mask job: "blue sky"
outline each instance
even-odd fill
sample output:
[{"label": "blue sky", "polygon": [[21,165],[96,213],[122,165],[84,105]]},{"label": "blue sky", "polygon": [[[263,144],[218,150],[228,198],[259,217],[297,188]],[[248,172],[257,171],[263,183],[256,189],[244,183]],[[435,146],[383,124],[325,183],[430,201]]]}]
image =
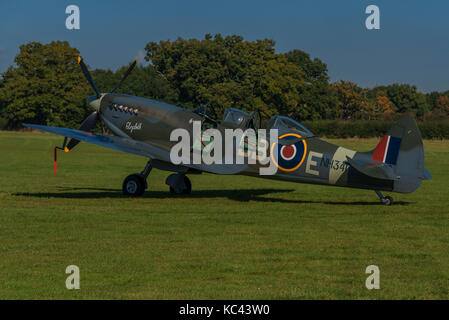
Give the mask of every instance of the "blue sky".
[{"label": "blue sky", "polygon": [[[11,65],[20,45],[32,41],[47,43],[53,40],[65,40],[78,49],[92,68],[116,68],[132,61],[135,57],[143,54],[145,45],[150,41],[184,38],[203,38],[205,33],[238,34],[249,40],[268,38],[275,40],[277,52],[283,52],[297,48],[323,60],[327,64],[332,81],[343,79],[353,81],[364,87],[397,82],[414,84],[424,92],[449,90],[449,1],[425,0],[375,0],[371,1],[355,0],[259,1],[229,0],[224,1],[204,0],[179,1],[101,0],[90,1],[78,0],[43,0],[39,1],[1,0],[0,5],[0,73],[4,71]],[[79,5],[81,13],[81,30],[67,30],[65,26],[65,7],[71,4]],[[371,4],[379,6],[381,12],[380,23],[381,29],[368,31],[365,27],[365,8]]]}]

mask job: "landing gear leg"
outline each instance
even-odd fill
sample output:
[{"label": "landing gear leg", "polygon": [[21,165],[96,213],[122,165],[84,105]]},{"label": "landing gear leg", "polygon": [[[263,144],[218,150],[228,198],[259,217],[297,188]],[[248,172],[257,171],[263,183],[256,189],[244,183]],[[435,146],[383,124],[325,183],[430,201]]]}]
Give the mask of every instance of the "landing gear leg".
[{"label": "landing gear leg", "polygon": [[141,173],[136,173],[132,174],[125,178],[122,187],[123,194],[129,196],[141,196],[148,187],[147,178],[152,169],[151,160],[149,160],[146,165],[144,169]]},{"label": "landing gear leg", "polygon": [[177,174],[173,174],[167,177],[166,182],[166,183],[169,187],[171,193],[180,194],[190,194],[191,192],[191,182],[189,178],[184,174],[183,173],[179,173]]},{"label": "landing gear leg", "polygon": [[148,187],[146,180],[147,180],[148,176],[150,173],[152,169],[151,158],[147,163],[144,169],[140,174],[141,175],[144,177],[145,181],[145,189],[149,188]]},{"label": "landing gear leg", "polygon": [[380,191],[376,190],[375,191],[379,198],[382,204],[389,206],[393,204],[393,199],[391,196],[387,196],[385,198],[383,195]]}]

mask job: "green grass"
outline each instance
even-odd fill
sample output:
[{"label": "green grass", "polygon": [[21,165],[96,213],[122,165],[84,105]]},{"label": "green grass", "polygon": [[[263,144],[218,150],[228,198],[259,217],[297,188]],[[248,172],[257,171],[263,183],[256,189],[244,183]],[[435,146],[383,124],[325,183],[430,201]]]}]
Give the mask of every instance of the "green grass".
[{"label": "green grass", "polygon": [[[397,205],[386,207],[379,205],[376,194],[371,191],[298,184],[239,176],[222,176],[206,174],[191,177],[194,192],[187,196],[171,196],[165,183],[167,172],[153,170],[148,181],[149,189],[142,198],[130,199],[121,196],[122,179],[131,173],[140,171],[146,163],[146,159],[82,143],[70,154],[59,153],[59,176],[53,176],[53,145],[61,143],[61,139],[50,134],[0,132],[0,299],[89,299],[93,298],[132,299],[439,299],[449,299],[449,275],[449,141],[425,141],[426,165],[434,179],[424,182],[417,192],[409,195],[393,194]],[[81,290],[65,289],[65,268],[72,264],[79,266],[81,273]],[[365,268],[372,264],[379,265],[381,290],[365,289]],[[331,140],[358,150],[367,150],[375,146],[377,139],[361,140]]]}]

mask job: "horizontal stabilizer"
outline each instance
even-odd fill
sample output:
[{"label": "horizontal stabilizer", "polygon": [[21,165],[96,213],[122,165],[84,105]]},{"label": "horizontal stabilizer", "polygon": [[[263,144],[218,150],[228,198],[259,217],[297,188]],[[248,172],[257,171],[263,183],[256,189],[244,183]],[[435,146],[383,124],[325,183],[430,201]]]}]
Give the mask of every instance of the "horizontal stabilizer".
[{"label": "horizontal stabilizer", "polygon": [[357,162],[347,156],[347,160],[350,166],[361,173],[374,178],[388,180],[397,180],[400,178],[396,176],[392,167],[383,163],[376,162],[366,163]]}]

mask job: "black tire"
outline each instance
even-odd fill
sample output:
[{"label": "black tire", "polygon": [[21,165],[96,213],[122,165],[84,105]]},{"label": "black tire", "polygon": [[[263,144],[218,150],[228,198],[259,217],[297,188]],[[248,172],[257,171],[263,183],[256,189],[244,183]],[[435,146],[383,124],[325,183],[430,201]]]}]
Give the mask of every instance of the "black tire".
[{"label": "black tire", "polygon": [[169,188],[170,192],[170,193],[175,194],[190,194],[191,192],[192,187],[190,179],[186,176],[184,176],[184,182],[186,187],[183,191],[179,193],[175,192],[174,188],[172,187]]},{"label": "black tire", "polygon": [[393,204],[393,198],[390,196],[386,196],[383,202],[384,205],[389,206]]},{"label": "black tire", "polygon": [[183,194],[190,194],[192,189],[192,187],[190,179],[186,176],[184,176],[184,182],[186,186],[186,188],[183,192]]},{"label": "black tire", "polygon": [[125,179],[122,186],[122,190],[124,195],[134,197],[143,195],[144,192],[146,188],[146,183],[145,179],[142,175],[138,174],[132,174],[125,178]]}]

